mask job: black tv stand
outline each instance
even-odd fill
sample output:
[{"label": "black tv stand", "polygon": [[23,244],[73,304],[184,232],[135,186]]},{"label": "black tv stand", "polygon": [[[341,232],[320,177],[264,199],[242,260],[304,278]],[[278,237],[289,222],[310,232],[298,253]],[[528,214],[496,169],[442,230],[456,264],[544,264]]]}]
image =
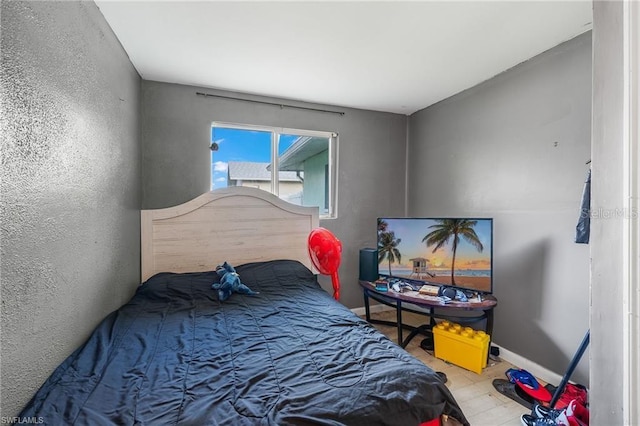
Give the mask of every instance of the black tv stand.
[{"label": "black tv stand", "polygon": [[[424,296],[415,291],[403,292],[396,292],[392,290],[378,291],[373,283],[366,281],[358,280],[363,292],[366,318],[367,322],[396,326],[398,333],[398,344],[403,348],[418,334],[431,335],[431,329],[436,323],[435,319],[445,319],[462,324],[473,323],[486,320],[485,330],[491,337],[493,330],[493,310],[497,304],[497,299],[492,295],[484,294],[482,298],[465,302],[455,300],[445,303],[437,297]],[[373,320],[370,315],[369,298],[396,309],[396,321]],[[416,327],[402,323],[402,311],[425,315],[429,316],[429,323]],[[460,315],[464,311],[474,311],[480,314],[476,316]],[[409,336],[403,340],[403,329],[411,330]]]},{"label": "black tv stand", "polygon": [[431,281],[426,279],[413,279],[405,277],[398,277],[385,274],[380,274],[379,277],[385,281],[398,280],[407,283],[417,292],[422,285],[434,285],[440,287],[439,295],[441,295],[443,289],[450,288],[457,291],[461,291],[469,299],[474,299],[476,298],[481,301],[491,295],[491,292],[484,292],[484,291],[460,287],[435,281]]}]

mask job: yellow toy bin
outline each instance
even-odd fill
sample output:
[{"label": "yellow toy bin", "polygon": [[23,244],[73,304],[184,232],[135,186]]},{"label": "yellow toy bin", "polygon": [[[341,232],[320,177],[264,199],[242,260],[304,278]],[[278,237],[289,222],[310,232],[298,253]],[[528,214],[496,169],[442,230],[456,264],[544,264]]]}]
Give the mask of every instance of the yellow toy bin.
[{"label": "yellow toy bin", "polygon": [[483,331],[477,331],[469,327],[464,327],[458,324],[447,321],[442,321],[433,327],[434,343],[434,355],[438,358],[479,374],[481,374],[484,367],[486,367],[487,361],[490,336]]}]

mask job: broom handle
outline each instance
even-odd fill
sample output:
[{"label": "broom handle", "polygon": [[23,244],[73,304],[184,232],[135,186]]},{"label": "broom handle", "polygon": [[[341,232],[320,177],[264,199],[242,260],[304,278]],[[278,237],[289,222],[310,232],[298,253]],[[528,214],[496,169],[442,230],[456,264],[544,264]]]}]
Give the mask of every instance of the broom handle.
[{"label": "broom handle", "polygon": [[588,330],[585,335],[567,370],[556,390],[554,394],[550,403],[550,407],[553,408],[559,399],[562,394],[565,387],[578,364],[585,351],[589,344],[590,336],[590,330]]}]

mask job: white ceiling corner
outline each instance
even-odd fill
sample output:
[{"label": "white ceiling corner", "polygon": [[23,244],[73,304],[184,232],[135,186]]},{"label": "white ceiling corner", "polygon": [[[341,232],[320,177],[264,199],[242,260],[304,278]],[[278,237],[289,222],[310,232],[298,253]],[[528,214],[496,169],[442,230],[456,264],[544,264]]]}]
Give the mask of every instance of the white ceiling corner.
[{"label": "white ceiling corner", "polygon": [[221,89],[331,105],[405,114],[410,114],[482,82],[538,54],[591,29],[592,15],[591,1],[419,1],[395,2],[365,1],[283,2],[261,1],[123,1],[97,0],[97,4],[143,79]]}]

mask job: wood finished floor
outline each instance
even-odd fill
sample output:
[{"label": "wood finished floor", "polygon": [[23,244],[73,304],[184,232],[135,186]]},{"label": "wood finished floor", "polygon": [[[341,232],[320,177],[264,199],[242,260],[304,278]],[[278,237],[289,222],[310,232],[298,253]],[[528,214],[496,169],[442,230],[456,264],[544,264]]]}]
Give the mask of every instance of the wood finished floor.
[{"label": "wood finished floor", "polygon": [[[462,409],[465,415],[472,426],[521,426],[520,415],[529,412],[526,408],[496,391],[491,382],[496,378],[506,379],[505,371],[515,366],[504,361],[499,362],[491,361],[480,375],[436,358],[419,346],[422,336],[417,336],[407,345],[406,350],[434,370],[444,372],[448,379],[447,385]],[[375,324],[374,326],[393,341],[397,342],[397,331],[396,327]],[[425,317],[409,313],[403,313],[403,322],[413,325],[419,325],[425,323]],[[372,314],[372,318],[391,321],[395,321],[395,311],[385,311]],[[405,329],[404,337],[409,333]],[[452,425],[458,422],[447,422]]]}]

